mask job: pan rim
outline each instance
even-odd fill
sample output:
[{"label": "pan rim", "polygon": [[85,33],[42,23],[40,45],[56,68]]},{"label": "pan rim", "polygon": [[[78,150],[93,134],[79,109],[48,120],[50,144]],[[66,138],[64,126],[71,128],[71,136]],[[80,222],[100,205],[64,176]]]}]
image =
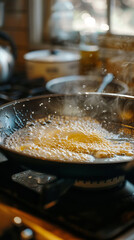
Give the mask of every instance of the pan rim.
[{"label": "pan rim", "polygon": [[134,99],[134,96],[126,94],[109,93],[106,93],[92,92],[78,93],[80,92],[73,94],[52,94],[54,93],[40,95],[38,96],[31,97],[18,99],[19,100],[14,100],[7,103],[5,103],[1,105],[0,106],[0,110],[1,110],[6,107],[10,106],[14,104],[14,106],[17,104],[30,101],[38,99],[47,98],[49,98],[54,97],[52,98],[59,97],[65,97],[63,98],[74,96],[74,97],[79,96],[93,95],[100,96],[98,95],[102,96],[106,96],[108,97],[110,96],[119,98]]}]

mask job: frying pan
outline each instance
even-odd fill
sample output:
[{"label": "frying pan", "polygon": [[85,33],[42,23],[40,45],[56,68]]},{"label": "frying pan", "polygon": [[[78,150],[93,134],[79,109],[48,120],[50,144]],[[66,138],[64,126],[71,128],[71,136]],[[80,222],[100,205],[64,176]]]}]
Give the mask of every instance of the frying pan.
[{"label": "frying pan", "polygon": [[129,169],[133,168],[134,162],[134,156],[130,158],[126,157],[118,158],[97,159],[93,162],[74,162],[58,160],[41,159],[41,158],[15,151],[10,148],[5,147],[5,139],[15,131],[25,126],[28,121],[40,119],[49,115],[66,116],[78,116],[76,117],[89,116],[98,120],[102,126],[110,132],[118,133],[121,129],[127,137],[134,141],[134,96],[121,95],[106,93],[83,93],[85,94],[61,95],[47,95],[13,101],[0,107],[0,150],[15,164],[22,165],[31,169],[64,178],[81,179],[103,178],[104,179],[126,174]]}]

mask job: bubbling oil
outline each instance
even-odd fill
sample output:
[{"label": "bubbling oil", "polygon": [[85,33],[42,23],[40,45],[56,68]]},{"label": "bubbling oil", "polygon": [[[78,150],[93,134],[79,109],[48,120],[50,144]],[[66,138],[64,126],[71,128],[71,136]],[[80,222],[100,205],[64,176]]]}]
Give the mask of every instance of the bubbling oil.
[{"label": "bubbling oil", "polygon": [[14,132],[11,136],[6,139],[6,147],[10,148],[17,151],[32,155],[32,156],[41,158],[42,159],[46,159],[66,161],[83,162],[92,162],[96,160],[94,159],[111,158],[117,156],[134,156],[134,145],[128,141],[129,139],[124,140],[126,141],[120,141],[120,134],[115,134],[104,129],[99,122],[89,117],[85,117],[81,118],[73,117],[49,116],[45,118],[33,121],[27,123],[25,127],[19,130]]}]

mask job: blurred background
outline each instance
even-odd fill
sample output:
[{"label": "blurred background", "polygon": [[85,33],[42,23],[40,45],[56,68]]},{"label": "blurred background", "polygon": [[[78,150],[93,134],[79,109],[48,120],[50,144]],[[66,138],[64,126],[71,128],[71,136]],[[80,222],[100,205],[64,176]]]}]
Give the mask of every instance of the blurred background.
[{"label": "blurred background", "polygon": [[17,58],[15,67],[15,71],[25,71],[25,65],[24,54],[30,51],[44,49],[59,48],[79,51],[81,56],[80,74],[89,74],[90,71],[100,71],[103,73],[112,72],[116,77],[125,82],[133,89],[134,81],[134,4],[133,0],[83,0],[6,0],[4,1],[0,0],[1,8],[0,19],[0,28],[12,37],[17,47]]}]

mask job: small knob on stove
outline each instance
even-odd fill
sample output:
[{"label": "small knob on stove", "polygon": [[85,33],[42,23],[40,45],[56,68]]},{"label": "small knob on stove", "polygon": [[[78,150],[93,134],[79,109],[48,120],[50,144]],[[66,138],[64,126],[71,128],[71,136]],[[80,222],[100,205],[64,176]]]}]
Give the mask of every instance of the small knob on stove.
[{"label": "small knob on stove", "polygon": [[22,226],[23,224],[22,219],[20,217],[16,216],[13,218],[13,222],[14,226],[18,227],[18,228]]},{"label": "small knob on stove", "polygon": [[34,238],[34,234],[32,229],[28,228],[24,229],[23,232],[22,230],[20,234],[21,240],[33,240]]}]

